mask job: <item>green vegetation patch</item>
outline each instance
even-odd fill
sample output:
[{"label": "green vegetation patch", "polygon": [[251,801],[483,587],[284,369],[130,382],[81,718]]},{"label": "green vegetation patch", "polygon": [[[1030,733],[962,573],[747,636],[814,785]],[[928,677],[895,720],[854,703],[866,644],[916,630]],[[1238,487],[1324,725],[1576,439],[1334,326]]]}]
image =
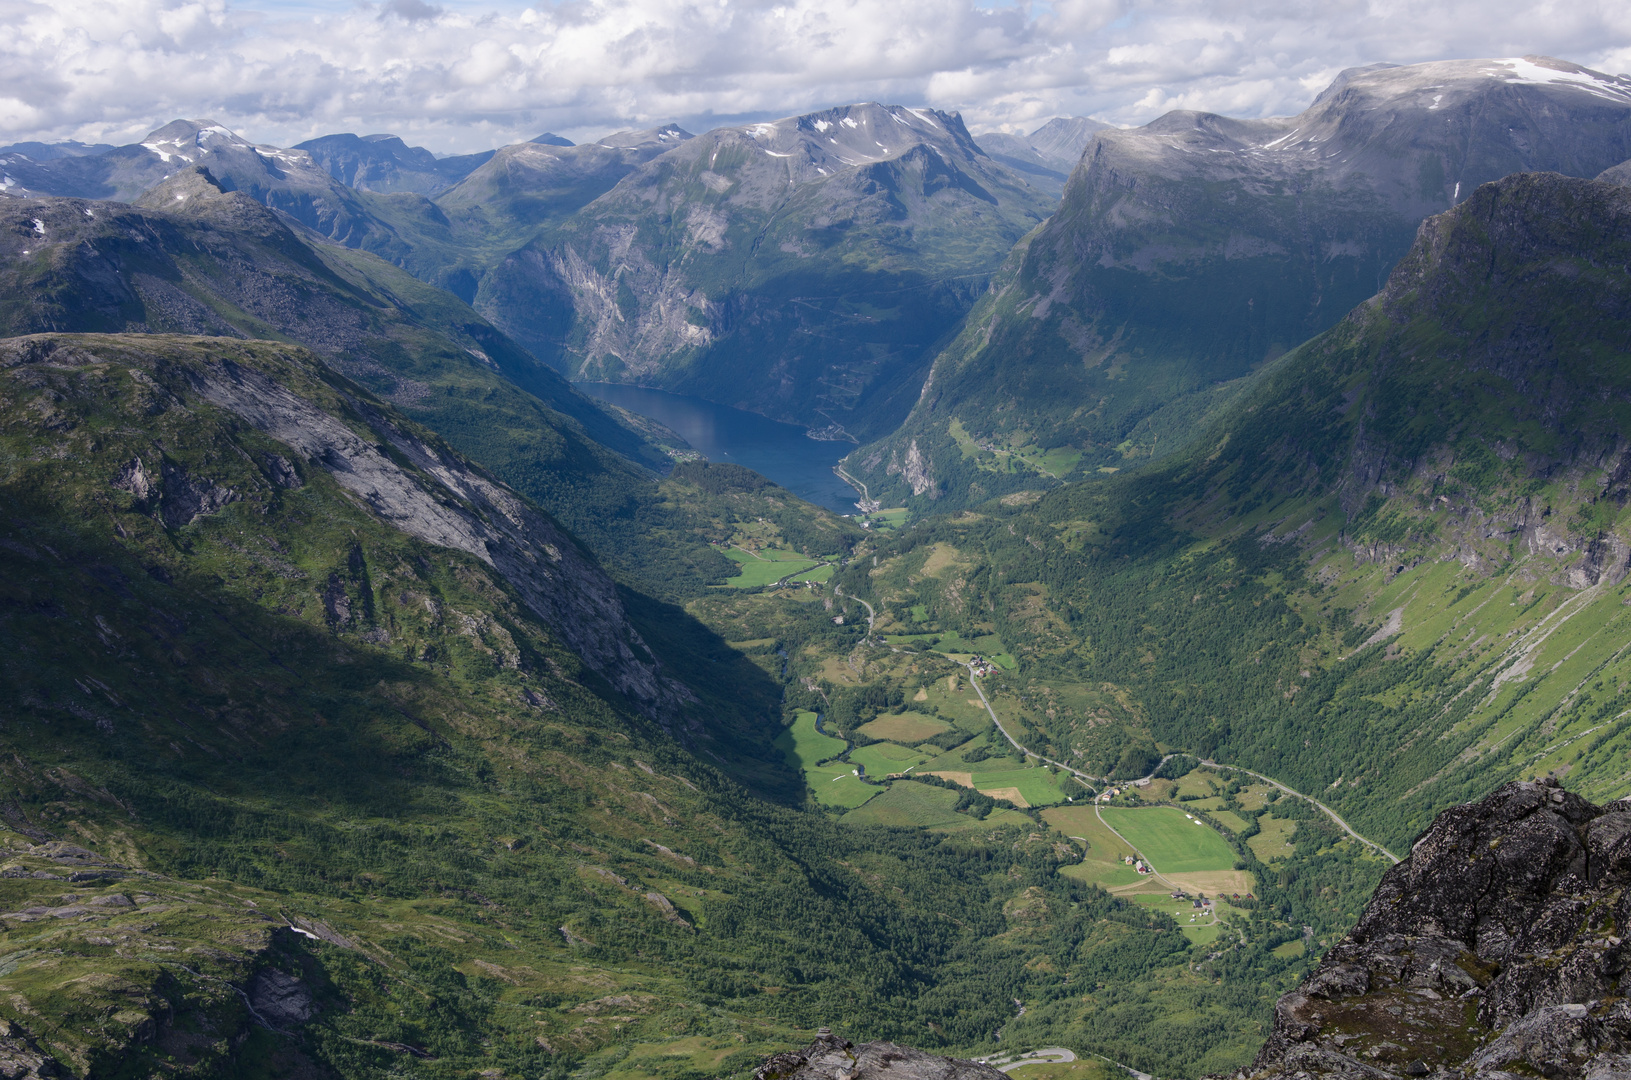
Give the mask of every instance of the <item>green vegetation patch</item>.
[{"label": "green vegetation patch", "polygon": [[1235,854],[1218,834],[1203,822],[1194,821],[1182,811],[1168,807],[1149,808],[1107,808],[1102,811],[1104,820],[1139,849],[1157,871],[1164,873],[1179,873],[1232,869],[1236,859]]},{"label": "green vegetation patch", "polygon": [[864,782],[855,772],[855,766],[841,761],[828,765],[811,767],[804,771],[805,779],[818,803],[825,806],[849,809],[859,807],[882,792],[885,788]]},{"label": "green vegetation patch", "polygon": [[864,768],[868,777],[876,779],[895,773],[902,773],[921,764],[926,759],[925,755],[903,746],[886,742],[872,744],[852,751],[849,756],[850,761]]},{"label": "green vegetation patch", "polygon": [[[1246,820],[1234,812],[1227,810],[1213,810],[1206,812],[1206,816],[1238,835],[1247,831],[1250,826]],[[1191,810],[1200,810],[1201,808],[1192,805]]]},{"label": "green vegetation patch", "polygon": [[845,814],[839,821],[852,825],[881,825],[901,827],[931,827],[977,823],[971,818],[952,809],[958,797],[956,792],[920,783],[907,781],[892,784],[883,792],[860,808]]},{"label": "green vegetation patch", "polygon": [[1045,768],[1007,768],[988,770],[983,767],[990,763],[1006,763],[1012,759],[1002,758],[975,763],[973,773],[976,789],[1000,797],[1000,789],[1016,788],[1027,804],[1034,806],[1044,806],[1064,802],[1066,797],[1061,781],[1063,774],[1056,775]]},{"label": "green vegetation patch", "polygon": [[923,741],[952,729],[952,725],[941,720],[918,713],[908,712],[896,715],[884,715],[858,729],[861,734],[873,739],[910,743]]},{"label": "green vegetation patch", "polygon": [[1259,832],[1247,839],[1246,843],[1256,857],[1266,863],[1291,856],[1295,851],[1290,839],[1296,828],[1296,821],[1264,815],[1258,818]]},{"label": "green vegetation patch", "polygon": [[769,549],[756,553],[733,547],[722,552],[727,557],[741,565],[741,572],[726,581],[726,585],[737,588],[759,587],[774,584],[788,577],[816,568],[820,563],[787,549]]},{"label": "green vegetation patch", "polygon": [[775,744],[789,764],[800,771],[817,802],[825,806],[858,807],[881,790],[863,782],[854,773],[854,767],[845,761],[831,761],[846,750],[847,742],[822,733],[816,728],[817,713],[800,709],[793,724],[779,735]]}]

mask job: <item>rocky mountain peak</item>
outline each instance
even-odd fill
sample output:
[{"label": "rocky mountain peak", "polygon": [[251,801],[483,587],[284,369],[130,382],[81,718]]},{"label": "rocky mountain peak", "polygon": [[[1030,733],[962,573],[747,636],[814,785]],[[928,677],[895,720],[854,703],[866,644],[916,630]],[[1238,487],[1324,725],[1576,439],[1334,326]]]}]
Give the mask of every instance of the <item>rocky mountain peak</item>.
[{"label": "rocky mountain peak", "polygon": [[177,119],[155,130],[142,139],[139,145],[158,155],[167,162],[174,158],[190,163],[227,146],[253,149],[253,145],[214,120],[204,119],[195,120]]},{"label": "rocky mountain peak", "polygon": [[1408,857],[1388,872],[1355,929],[1327,954],[1313,974],[1277,1004],[1272,1035],[1246,1075],[1263,1078],[1289,1075],[1355,1078],[1541,1075],[1553,1080],[1625,1075],[1631,1065],[1631,1007],[1622,999],[1630,968],[1620,931],[1631,914],[1631,799],[1596,806],[1547,779],[1508,783],[1481,801],[1444,811],[1414,844]]},{"label": "rocky mountain peak", "polygon": [[[1606,74],[1550,57],[1535,57],[1445,61],[1405,66],[1377,65],[1344,71],[1306,110],[1294,116],[1252,121],[1187,111],[1170,112],[1142,128],[1104,132],[1091,168],[1125,173],[1129,167],[1152,167],[1168,178],[1286,177],[1312,170],[1334,184],[1367,187],[1398,211],[1420,215],[1452,205],[1482,183],[1515,171],[1553,169],[1576,175],[1594,175],[1631,151],[1623,128],[1631,113],[1631,78]],[[1418,160],[1415,170],[1400,170],[1399,160]],[[1558,114],[1572,114],[1575,123],[1557,124]]]},{"label": "rocky mountain peak", "polygon": [[845,169],[901,157],[917,146],[929,146],[938,152],[969,156],[984,156],[958,116],[927,109],[916,109],[866,102],[778,120],[708,133],[724,145],[741,140],[767,157],[791,161],[803,166],[795,180],[817,179]]},{"label": "rocky mountain peak", "polygon": [[[598,141],[598,145],[624,150],[666,150],[696,137],[676,124],[669,123],[647,130],[626,130],[613,133]],[[573,145],[565,140],[553,141],[549,138],[539,137],[533,143],[567,147]]]},{"label": "rocky mountain peak", "polygon": [[1111,126],[1099,121],[1084,117],[1056,117],[1030,133],[1026,141],[1042,156],[1059,160],[1077,161],[1095,133]]},{"label": "rocky mountain peak", "polygon": [[394,134],[357,135],[341,133],[323,136],[297,144],[294,149],[307,152],[336,180],[350,187],[383,192],[407,191],[431,194],[452,185],[492,157],[493,151],[438,159],[429,149],[409,145]]},{"label": "rocky mountain peak", "polygon": [[1084,117],[1055,117],[1027,135],[992,132],[981,134],[976,140],[981,149],[998,161],[1024,174],[1034,183],[1055,194],[1062,192],[1064,183],[1081,158],[1092,137],[1109,125]]}]

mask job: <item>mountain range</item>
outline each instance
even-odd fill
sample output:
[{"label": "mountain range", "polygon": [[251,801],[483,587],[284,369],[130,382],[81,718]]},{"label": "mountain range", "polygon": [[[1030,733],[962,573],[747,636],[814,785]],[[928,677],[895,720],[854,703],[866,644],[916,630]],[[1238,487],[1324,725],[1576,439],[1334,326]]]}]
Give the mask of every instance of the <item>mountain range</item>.
[{"label": "mountain range", "polygon": [[867,104],[744,127],[718,129],[654,158],[565,221],[507,257],[485,278],[476,303],[519,341],[541,356],[553,356],[576,379],[637,382],[701,396],[831,432],[836,437],[893,426],[903,414],[936,342],[951,328],[1012,244],[1047,216],[1052,200],[982,152],[955,115]]},{"label": "mountain range", "polygon": [[[556,136],[454,160],[381,136],[330,135],[288,150],[254,144],[208,121],[175,121],[134,147],[8,147],[0,219],[0,1070],[13,1077],[671,1077],[988,1073],[893,1044],[990,1059],[1012,1076],[1503,1077],[1604,1080],[1620,1068],[1619,833],[1631,771],[1631,443],[1631,81],[1540,57],[1349,70],[1297,117],[1251,120],[1179,112],[1125,131],[1061,118],[1026,136],[971,136],[955,113],[866,103],[694,135],[670,124],[573,147]],[[865,494],[858,520],[818,509],[742,466],[701,460],[672,430],[579,393],[577,379],[658,385],[800,423],[831,441]]]},{"label": "mountain range", "polygon": [[1425,217],[1468,198],[1478,185],[1517,171],[1555,171],[1589,178],[1631,157],[1631,82],[1544,58],[1373,67],[1346,71],[1298,116],[1254,121],[1190,112],[1170,113],[1140,129],[1099,132],[1047,226],[1020,248],[931,371],[912,414],[900,430],[852,454],[845,467],[887,504],[939,496],[961,503],[1053,478],[1121,468],[1177,446],[1198,418],[1232,394],[1240,379],[1326,327],[1380,288]]}]

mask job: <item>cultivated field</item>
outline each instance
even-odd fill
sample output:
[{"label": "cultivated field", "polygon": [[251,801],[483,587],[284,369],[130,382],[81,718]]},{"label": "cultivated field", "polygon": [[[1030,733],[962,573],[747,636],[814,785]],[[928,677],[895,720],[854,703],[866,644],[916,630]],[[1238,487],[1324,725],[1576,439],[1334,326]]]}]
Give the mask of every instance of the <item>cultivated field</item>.
[{"label": "cultivated field", "polygon": [[1203,893],[1209,896],[1238,893],[1243,894],[1255,892],[1255,881],[1249,872],[1230,869],[1213,871],[1181,873],[1162,873],[1166,878],[1186,891],[1194,893]]},{"label": "cultivated field", "polygon": [[908,743],[919,742],[951,729],[951,724],[919,713],[908,712],[897,715],[883,715],[858,729],[861,734],[873,739]]},{"label": "cultivated field", "polygon": [[[1232,811],[1219,809],[1210,811],[1204,814],[1237,835],[1247,830],[1249,826],[1247,821]],[[1193,812],[1197,812],[1202,809],[1198,804],[1193,803],[1185,808]]]},{"label": "cultivated field", "polygon": [[1295,821],[1265,815],[1258,819],[1260,832],[1246,841],[1247,845],[1258,858],[1266,863],[1289,856],[1295,851],[1289,841],[1295,829]]},{"label": "cultivated field", "polygon": [[1220,836],[1204,823],[1193,821],[1182,811],[1169,807],[1147,808],[1107,808],[1102,811],[1104,820],[1138,849],[1158,872],[1166,874],[1232,870],[1235,860],[1234,853]]},{"label": "cultivated field", "polygon": [[[1043,768],[1007,768],[988,770],[980,768],[985,762],[979,762],[972,771],[972,786],[986,794],[999,797],[997,789],[1013,789],[1018,791],[1029,806],[1045,806],[1064,802],[1065,795],[1061,788],[1061,775],[1056,775]],[[1001,759],[1000,764],[1008,764],[1009,759]]]},{"label": "cultivated field", "polygon": [[850,751],[849,760],[864,767],[868,776],[874,778],[882,778],[892,773],[900,773],[925,761],[925,756],[908,748],[892,743],[876,743]]},{"label": "cultivated field", "polygon": [[866,783],[854,774],[854,766],[841,761],[825,766],[814,766],[804,770],[805,778],[819,804],[844,808],[857,808],[885,791],[882,787]]},{"label": "cultivated field", "polygon": [[1000,825],[1027,824],[1029,819],[1015,811],[996,809],[983,821],[951,809],[959,797],[955,791],[909,781],[896,781],[887,790],[861,807],[846,814],[840,819],[842,823],[858,825],[919,826],[942,832],[982,829]]},{"label": "cultivated field", "polygon": [[820,563],[789,549],[765,549],[755,554],[733,546],[722,553],[741,565],[741,571],[726,582],[728,586],[740,588],[754,587],[772,584],[790,575],[816,568]]},{"label": "cultivated field", "polygon": [[840,761],[825,766],[816,763],[842,753],[846,745],[843,740],[822,734],[816,728],[816,713],[800,710],[793,725],[781,733],[775,744],[790,765],[801,771],[816,800],[824,805],[847,807],[858,806],[880,792],[879,788],[865,784],[853,774],[853,765]]},{"label": "cultivated field", "polygon": [[1121,861],[1123,856],[1131,853],[1127,846],[1097,820],[1091,806],[1053,806],[1042,811],[1042,817],[1049,825],[1068,836],[1087,842],[1088,850],[1084,860],[1077,865],[1063,868],[1061,873],[1087,883],[1109,888],[1134,884],[1143,880],[1134,869]]}]

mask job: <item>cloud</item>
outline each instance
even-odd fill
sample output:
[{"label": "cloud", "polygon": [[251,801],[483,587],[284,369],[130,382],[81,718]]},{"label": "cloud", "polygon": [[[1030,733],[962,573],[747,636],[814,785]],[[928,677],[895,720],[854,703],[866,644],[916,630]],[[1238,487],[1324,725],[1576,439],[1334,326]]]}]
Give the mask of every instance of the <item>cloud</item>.
[{"label": "cloud", "polygon": [[393,16],[412,22],[434,19],[444,13],[444,9],[418,0],[390,0],[382,8],[380,17]]},{"label": "cloud", "polygon": [[466,151],[523,140],[547,129],[582,137],[675,119],[694,129],[869,99],[963,111],[972,128],[1028,129],[1056,114],[1091,115],[1111,123],[1142,123],[1175,106],[1260,116],[1298,111],[1341,68],[1365,63],[1544,53],[1616,72],[1631,64],[1631,7],[1618,0],[1444,0],[1426,4],[1396,0],[1025,0],[997,5],[948,0],[541,0],[529,8],[506,2],[398,0],[328,11],[275,0],[0,0],[0,141],[64,138],[124,142],[178,116],[214,118],[258,141],[287,144],[332,131],[394,132],[443,152]]}]

